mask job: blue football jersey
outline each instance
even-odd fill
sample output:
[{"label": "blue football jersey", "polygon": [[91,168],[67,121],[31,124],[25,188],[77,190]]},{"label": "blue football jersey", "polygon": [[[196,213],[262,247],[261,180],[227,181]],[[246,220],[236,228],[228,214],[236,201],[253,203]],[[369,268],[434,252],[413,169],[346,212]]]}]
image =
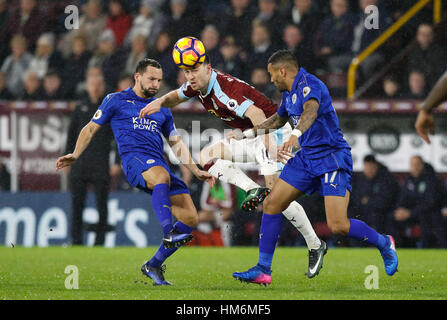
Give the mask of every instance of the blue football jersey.
[{"label": "blue football jersey", "polygon": [[130,155],[137,153],[150,155],[163,160],[163,141],[161,134],[167,138],[171,135],[178,135],[174,123],[171,111],[167,108],[162,107],[160,111],[150,116],[140,119],[139,116],[140,110],[153,100],[155,98],[145,99],[137,96],[131,87],[123,91],[107,95],[91,120],[99,125],[103,125],[109,122],[114,134],[120,156],[122,160],[126,160]]},{"label": "blue football jersey", "polygon": [[339,149],[351,148],[344,138],[340,128],[338,119],[328,90],[325,84],[316,77],[310,74],[301,67],[296,77],[291,90],[283,93],[282,102],[277,112],[280,116],[284,118],[288,117],[292,119],[294,127],[297,125],[300,117],[303,112],[303,106],[309,99],[313,99],[317,100],[319,104],[318,115],[315,121],[309,129],[303,133],[299,140],[301,151],[306,158],[313,159],[323,157]]}]

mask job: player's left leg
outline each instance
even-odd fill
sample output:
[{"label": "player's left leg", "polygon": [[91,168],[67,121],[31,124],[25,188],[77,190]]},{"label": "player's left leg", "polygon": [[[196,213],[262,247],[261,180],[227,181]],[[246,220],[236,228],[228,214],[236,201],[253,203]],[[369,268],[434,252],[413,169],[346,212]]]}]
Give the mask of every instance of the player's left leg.
[{"label": "player's left leg", "polygon": [[234,278],[242,281],[267,285],[271,283],[271,266],[276,245],[281,232],[282,216],[281,212],[287,208],[293,200],[303,195],[303,193],[283,180],[279,179],[275,184],[270,194],[265,200],[263,205],[264,209],[259,238],[259,257],[258,264],[254,267],[245,272],[236,272],[232,274]]},{"label": "player's left leg", "polygon": [[329,228],[335,234],[349,237],[359,241],[362,241],[375,246],[379,249],[384,261],[386,273],[391,276],[397,271],[398,260],[396,252],[393,237],[377,233],[375,230],[362,221],[355,219],[348,219],[347,214],[347,210],[349,202],[350,193],[347,189],[344,196],[338,195],[328,195],[324,196],[326,215]]}]

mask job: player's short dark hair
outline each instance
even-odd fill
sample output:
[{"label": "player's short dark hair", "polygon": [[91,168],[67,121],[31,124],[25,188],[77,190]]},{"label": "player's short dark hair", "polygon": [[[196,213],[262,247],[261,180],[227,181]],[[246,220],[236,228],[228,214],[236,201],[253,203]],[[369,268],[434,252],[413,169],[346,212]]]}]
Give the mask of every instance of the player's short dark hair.
[{"label": "player's short dark hair", "polygon": [[150,66],[158,69],[162,69],[162,68],[159,62],[153,59],[147,58],[144,59],[138,62],[136,69],[136,73],[143,73],[145,72],[147,67]]},{"label": "player's short dark hair", "polygon": [[211,64],[210,56],[207,54],[205,55],[205,59],[203,63],[204,64]]},{"label": "player's short dark hair", "polygon": [[293,52],[289,50],[279,50],[272,54],[268,60],[268,64],[277,64],[279,63],[288,64],[297,68],[299,68],[299,64],[297,58]]}]

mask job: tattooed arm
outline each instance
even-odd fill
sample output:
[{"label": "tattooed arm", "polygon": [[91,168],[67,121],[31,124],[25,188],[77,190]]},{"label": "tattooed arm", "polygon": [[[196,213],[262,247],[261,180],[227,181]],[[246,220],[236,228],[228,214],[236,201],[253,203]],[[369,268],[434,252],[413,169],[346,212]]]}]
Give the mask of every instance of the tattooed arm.
[{"label": "tattooed arm", "polygon": [[286,159],[290,158],[292,149],[293,148],[298,146],[298,138],[306,131],[310,128],[315,121],[318,115],[319,104],[317,100],[313,99],[309,99],[308,101],[304,103],[303,108],[304,110],[300,117],[299,121],[297,125],[293,131],[288,141],[284,143],[282,147],[279,151],[278,155],[280,159],[282,158]]},{"label": "tattooed arm", "polygon": [[304,105],[303,108],[304,110],[295,129],[299,130],[302,134],[310,128],[316,119],[318,114],[319,104],[317,100],[313,99],[309,99]]},{"label": "tattooed arm", "polygon": [[253,138],[260,134],[264,134],[270,129],[276,129],[280,128],[286,124],[288,120],[288,118],[284,118],[278,115],[280,114],[276,113],[275,114],[265,120],[261,123],[257,125],[256,125],[251,129],[244,131],[243,135],[244,136],[240,138]]}]

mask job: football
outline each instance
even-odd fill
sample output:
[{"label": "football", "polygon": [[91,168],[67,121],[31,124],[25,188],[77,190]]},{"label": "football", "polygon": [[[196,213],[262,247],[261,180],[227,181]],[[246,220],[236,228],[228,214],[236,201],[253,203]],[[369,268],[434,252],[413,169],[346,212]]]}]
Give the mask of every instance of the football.
[{"label": "football", "polygon": [[194,37],[185,37],[178,40],[174,46],[172,55],[174,62],[179,68],[186,69],[192,69],[197,67],[204,62],[205,58],[206,52],[205,48],[202,42],[198,39]]}]

